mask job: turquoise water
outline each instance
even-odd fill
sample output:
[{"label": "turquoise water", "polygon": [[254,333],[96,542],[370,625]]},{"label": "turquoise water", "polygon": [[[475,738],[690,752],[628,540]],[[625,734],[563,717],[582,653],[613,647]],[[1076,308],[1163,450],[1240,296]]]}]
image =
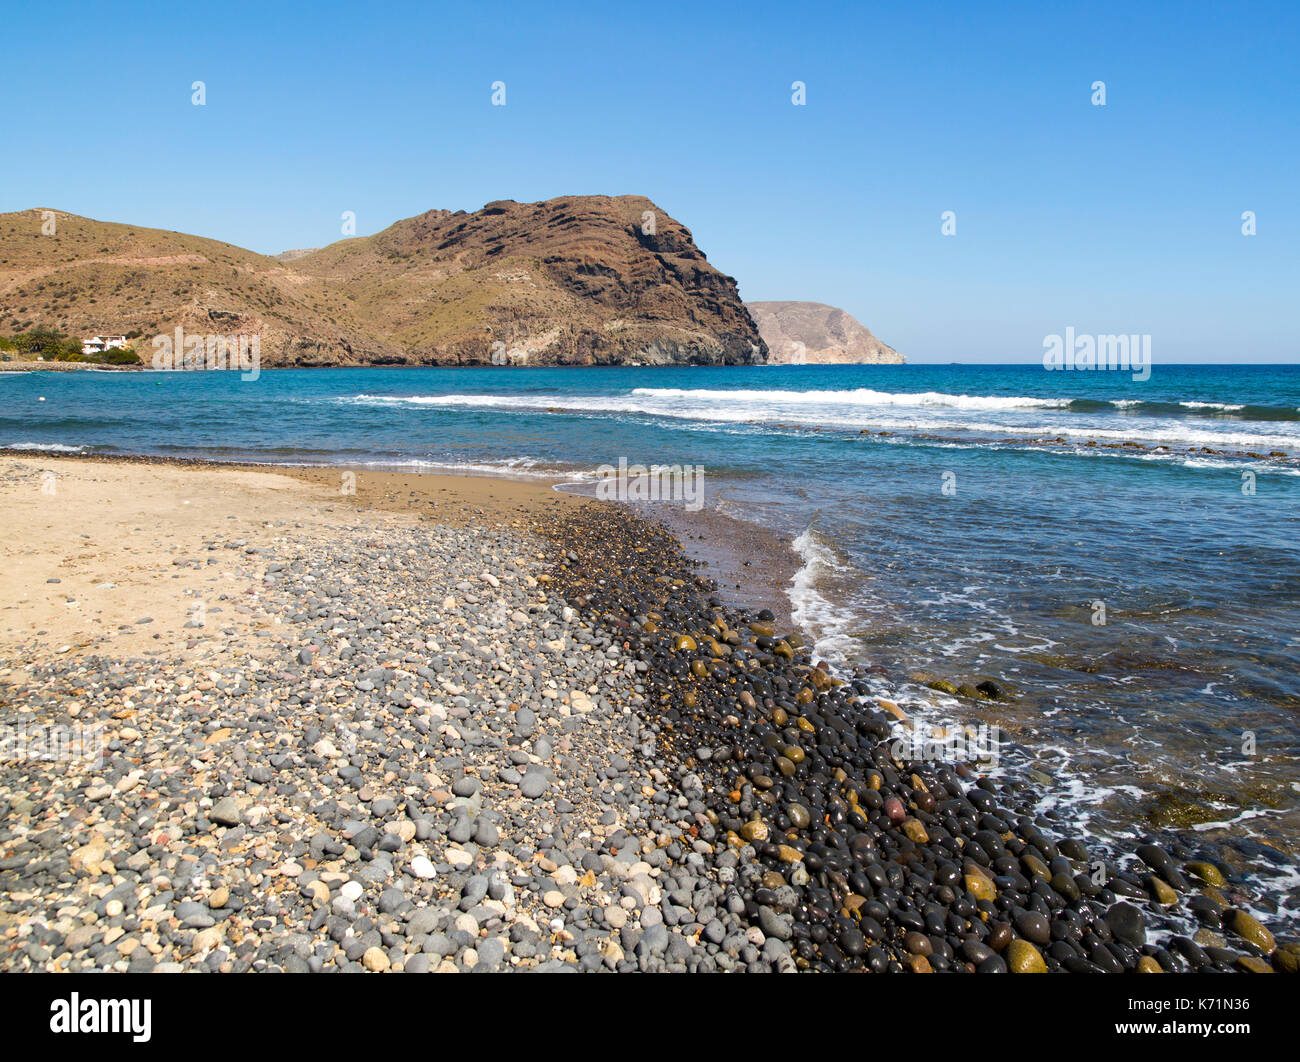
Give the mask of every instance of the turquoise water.
[{"label": "turquoise water", "polygon": [[[1043,802],[1102,838],[1158,833],[1194,844],[1218,843],[1259,866],[1268,902],[1300,908],[1293,868],[1300,836],[1300,366],[1161,366],[1143,383],[1121,372],[1049,372],[1038,366],[775,367],[746,369],[400,369],[265,371],[252,383],[233,373],[48,373],[0,375],[0,445],[317,463],[367,464],[568,479],[591,491],[595,466],[619,462],[703,465],[707,507],[778,530],[796,543],[803,565],[790,590],[796,617],[836,666],[868,675],[873,688],[927,724],[997,724],[1009,740],[1000,769],[1052,777]],[[1008,702],[977,702],[936,694],[923,684],[930,676],[958,683],[991,677],[1014,694]]]}]

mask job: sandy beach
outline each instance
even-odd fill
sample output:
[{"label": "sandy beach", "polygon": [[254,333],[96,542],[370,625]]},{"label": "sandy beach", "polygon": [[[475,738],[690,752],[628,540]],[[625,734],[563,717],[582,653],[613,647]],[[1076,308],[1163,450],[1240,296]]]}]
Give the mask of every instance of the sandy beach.
[{"label": "sandy beach", "polygon": [[[159,463],[10,458],[2,466],[6,527],[0,681],[8,741],[1,789],[8,819],[1,850],[7,886],[1,920],[5,968],[111,969],[312,969],[349,955],[368,969],[459,969],[483,963],[533,965],[566,955],[551,893],[578,880],[571,863],[550,861],[551,836],[616,837],[629,816],[606,811],[578,768],[608,772],[618,790],[638,795],[652,780],[609,772],[609,743],[631,749],[639,733],[601,692],[613,664],[547,601],[539,542],[514,529],[585,503],[542,487],[497,480],[362,473],[343,484],[340,472],[254,470]],[[304,631],[303,597],[324,577],[340,581],[321,596],[351,602],[346,635],[339,620]],[[35,760],[55,731],[94,734],[101,758]],[[454,874],[470,869],[449,908],[425,906]],[[391,945],[394,920],[413,913],[415,949]],[[347,915],[349,929],[310,947],[302,935]],[[51,866],[71,870],[77,881],[50,883]],[[392,624],[404,607],[412,611],[400,638]],[[286,932],[278,935],[255,927],[268,917]],[[346,661],[347,694],[331,673]],[[566,778],[544,763],[563,756]],[[383,756],[369,757],[382,728]],[[599,898],[618,908],[618,888]]]},{"label": "sandy beach", "polygon": [[[901,713],[814,660],[785,615],[732,602],[669,531],[630,510],[508,480],[148,461],[6,456],[0,463],[6,522],[0,581],[0,812],[0,968],[12,970],[445,972],[522,969],[600,971],[984,970],[990,972],[1296,968],[1300,950],[1247,911],[1251,898],[1232,869],[1192,852],[1143,846],[1123,866],[1092,854],[1066,821],[1034,812],[1033,793],[980,774],[979,764],[909,761],[891,741]],[[1175,908],[1206,926],[1193,937],[1164,914]]]},{"label": "sandy beach", "polygon": [[355,473],[316,469],[280,469],[157,462],[8,457],[3,460],[5,525],[0,571],[0,653],[17,653],[27,649],[105,652],[120,655],[206,651],[186,627],[201,604],[242,635],[272,621],[249,601],[266,572],[257,559],[275,529],[294,525],[322,537],[355,521],[357,508],[368,511],[377,531],[417,519],[461,526],[484,520],[523,527],[534,513],[581,502],[541,486],[510,481],[446,476],[415,476],[374,470]]}]

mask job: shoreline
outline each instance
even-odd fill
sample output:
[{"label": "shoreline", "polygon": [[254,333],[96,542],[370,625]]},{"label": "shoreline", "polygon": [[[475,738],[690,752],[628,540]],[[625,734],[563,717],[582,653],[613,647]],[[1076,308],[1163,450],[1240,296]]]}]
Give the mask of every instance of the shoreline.
[{"label": "shoreline", "polygon": [[[813,660],[780,617],[728,602],[671,531],[625,508],[518,481],[364,470],[353,495],[337,493],[343,469],[9,451],[25,492],[39,492],[39,464],[68,462],[54,502],[104,533],[112,505],[135,505],[125,523],[172,510],[162,546],[133,556],[174,599],[214,568],[226,585],[200,628],[169,620],[174,641],[150,661],[49,647],[0,671],[0,700],[50,726],[96,719],[111,729],[106,768],[70,778],[53,767],[0,763],[1,865],[21,880],[0,909],[5,968],[446,969],[474,968],[922,970],[1293,969],[1299,952],[1240,909],[1248,899],[1229,869],[1193,852],[1137,849],[1149,873],[1107,865],[1098,887],[1085,844],[1062,823],[1033,816],[1020,786],[980,778],[969,766],[899,761],[890,747],[894,719]],[[1159,934],[1169,897],[1208,925],[1202,940]],[[51,885],[69,872],[84,894],[83,914],[53,916]],[[129,555],[117,550],[85,562],[93,580]],[[294,930],[282,935],[252,928],[259,913]],[[133,817],[102,812],[134,801]],[[5,635],[3,657],[26,648]]]},{"label": "shoreline", "polygon": [[48,371],[58,372],[79,371],[139,371],[147,367],[139,364],[129,365],[116,365],[108,363],[84,362],[44,362],[22,361],[0,361],[0,373],[11,372],[25,372]]},{"label": "shoreline", "polygon": [[[644,507],[650,518],[668,525],[688,555],[700,563],[701,569],[724,589],[724,595],[735,605],[773,610],[781,626],[793,629],[792,606],[786,588],[804,563],[784,534],[708,509],[687,513],[670,504]],[[227,469],[276,472],[324,487],[345,472],[354,472],[359,483],[380,479],[386,490],[349,496],[357,506],[382,506],[380,501],[406,478],[438,483],[437,490],[450,490],[442,481],[517,484],[520,496],[546,490],[577,503],[602,504],[596,499],[571,488],[585,484],[551,477],[522,478],[505,473],[496,476],[368,467],[360,469],[342,465],[309,465],[278,462],[221,461],[195,457],[125,453],[83,453],[75,451],[15,448],[0,451],[0,457],[103,462],[216,470]]]}]

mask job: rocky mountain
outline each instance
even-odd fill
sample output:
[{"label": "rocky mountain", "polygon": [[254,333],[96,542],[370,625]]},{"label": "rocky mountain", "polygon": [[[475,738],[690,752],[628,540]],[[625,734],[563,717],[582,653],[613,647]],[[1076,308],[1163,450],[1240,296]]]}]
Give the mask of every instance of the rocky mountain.
[{"label": "rocky mountain", "polygon": [[457,365],[762,364],[768,348],[738,295],[736,282],[710,265],[688,230],[645,197],[582,196],[531,204],[497,201],[476,212],[433,211],[398,222],[378,234],[271,257],[196,236],[104,222],[40,209],[0,215],[0,335],[42,326],[75,335],[137,333],[139,354],[149,361],[149,338],[182,327],[192,333],[260,335],[262,366],[406,364]]},{"label": "rocky mountain", "polygon": [[904,364],[904,357],[875,337],[870,331],[844,310],[816,302],[769,301],[746,303],[770,352],[769,364]]},{"label": "rocky mountain", "polygon": [[420,362],[466,364],[505,359],[512,364],[761,364],[767,356],[757,329],[739,298],[735,281],[712,267],[684,227],[646,198],[563,197],[539,203],[494,202],[473,213],[433,211],[402,221],[373,236],[342,241],[294,261],[293,268],[349,299],[364,328],[388,336]]}]

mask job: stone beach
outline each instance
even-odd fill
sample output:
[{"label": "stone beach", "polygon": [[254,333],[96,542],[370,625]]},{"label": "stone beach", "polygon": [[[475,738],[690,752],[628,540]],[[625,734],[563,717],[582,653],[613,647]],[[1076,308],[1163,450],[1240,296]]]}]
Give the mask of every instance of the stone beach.
[{"label": "stone beach", "polygon": [[[110,479],[114,498],[164,481],[157,504],[179,506],[178,484],[217,491],[196,516],[132,559],[142,600],[176,598],[162,630],[144,613],[73,640],[29,623],[0,622],[0,721],[10,734],[0,766],[0,970],[489,972],[496,971],[1285,971],[1300,965],[1296,928],[1256,917],[1243,880],[1209,850],[1148,844],[1116,863],[1070,832],[1069,822],[1032,814],[1033,794],[1018,783],[988,780],[969,765],[898,761],[889,748],[897,717],[816,661],[772,612],[728,605],[667,530],[629,509],[486,481],[357,473],[358,495],[328,493],[335,471],[272,472],[42,458],[0,463],[5,502],[37,496],[49,468],[74,500],[78,483]],[[90,727],[102,745],[101,759],[26,757],[12,734],[52,733]],[[35,595],[65,586],[31,567],[0,604],[47,622]],[[43,545],[9,530],[5,558],[11,566]],[[94,561],[97,588],[114,579],[112,551]],[[83,518],[105,520],[82,495]]]}]

